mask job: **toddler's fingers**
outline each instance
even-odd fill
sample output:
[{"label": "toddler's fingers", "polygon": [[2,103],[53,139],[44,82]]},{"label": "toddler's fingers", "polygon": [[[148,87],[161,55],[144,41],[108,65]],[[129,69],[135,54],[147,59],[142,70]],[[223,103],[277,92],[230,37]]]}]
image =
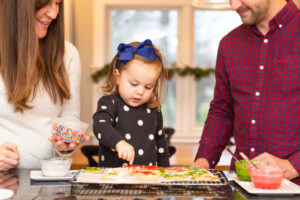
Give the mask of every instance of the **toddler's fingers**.
[{"label": "toddler's fingers", "polygon": [[122,151],[118,151],[118,156],[121,160],[122,158],[123,152]]},{"label": "toddler's fingers", "polygon": [[125,150],[122,155],[122,158],[123,160],[127,160],[128,154],[127,150],[126,152]]},{"label": "toddler's fingers", "polygon": [[134,159],[134,151],[130,150],[128,154],[128,160],[130,164],[132,164]]}]

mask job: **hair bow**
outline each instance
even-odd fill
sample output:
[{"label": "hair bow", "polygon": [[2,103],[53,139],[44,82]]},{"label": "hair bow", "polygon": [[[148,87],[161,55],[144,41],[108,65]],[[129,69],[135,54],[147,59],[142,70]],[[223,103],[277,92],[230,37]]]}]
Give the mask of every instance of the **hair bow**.
[{"label": "hair bow", "polygon": [[135,48],[132,46],[128,44],[124,44],[124,43],[119,44],[118,49],[119,54],[118,55],[118,61],[116,67],[116,69],[118,69],[120,65],[120,63],[127,64],[127,62],[133,59],[135,53],[141,56],[150,60],[154,60],[156,56],[160,61],[161,61],[160,57],[155,53],[155,50],[150,39],[147,39],[141,43]]}]

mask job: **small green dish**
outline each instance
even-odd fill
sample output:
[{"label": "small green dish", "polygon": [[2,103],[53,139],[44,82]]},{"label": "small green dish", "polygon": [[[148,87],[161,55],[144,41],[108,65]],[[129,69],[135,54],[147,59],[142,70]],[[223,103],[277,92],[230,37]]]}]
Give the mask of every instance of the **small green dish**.
[{"label": "small green dish", "polygon": [[[249,164],[246,160],[239,160],[243,163],[243,167],[242,164],[240,162],[236,161],[235,162],[235,167],[236,173],[239,179],[243,181],[251,181],[251,179],[250,175],[248,171],[248,168],[252,166],[253,165]],[[268,165],[267,162],[263,161],[257,161],[251,160],[258,166],[266,166]]]}]

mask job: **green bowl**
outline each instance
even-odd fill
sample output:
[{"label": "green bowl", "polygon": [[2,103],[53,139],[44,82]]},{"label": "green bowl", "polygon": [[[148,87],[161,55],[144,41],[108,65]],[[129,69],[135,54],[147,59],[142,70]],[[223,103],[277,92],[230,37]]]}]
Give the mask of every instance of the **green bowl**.
[{"label": "green bowl", "polygon": [[242,160],[240,161],[244,164],[244,168],[241,163],[237,161],[235,161],[235,167],[236,173],[239,179],[245,181],[251,181],[251,178],[249,173],[248,170],[249,165],[247,161],[246,160]]},{"label": "green bowl", "polygon": [[[244,165],[244,167],[242,166],[240,162],[236,161],[235,162],[236,173],[239,179],[243,181],[251,181],[251,179],[250,175],[248,171],[248,168],[252,166],[253,165],[249,164],[246,160],[241,160],[241,161]],[[267,162],[263,161],[259,161],[251,160],[258,166],[267,166]]]}]

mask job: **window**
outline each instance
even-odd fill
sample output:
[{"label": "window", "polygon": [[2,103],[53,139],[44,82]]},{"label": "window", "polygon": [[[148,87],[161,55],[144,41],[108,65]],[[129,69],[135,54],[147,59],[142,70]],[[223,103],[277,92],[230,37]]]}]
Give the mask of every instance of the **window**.
[{"label": "window", "polygon": [[[135,41],[143,41],[150,38],[153,42],[163,54],[166,66],[176,63],[177,43],[177,11],[175,10],[162,11],[158,10],[111,10],[110,14],[112,26],[111,27],[111,45],[112,49],[111,54],[111,59],[115,56],[117,47],[119,43],[129,43]],[[175,77],[168,82],[168,94],[162,107],[162,110],[164,118],[164,126],[176,127],[176,98]]]},{"label": "window", "polygon": [[[219,43],[222,38],[229,32],[236,27],[241,24],[240,17],[233,11],[202,11],[195,11],[195,55],[196,53],[195,60],[196,66],[201,67],[214,67],[216,63],[217,52]],[[213,91],[215,83],[215,78],[212,74],[208,77],[206,77],[196,81],[196,118],[195,116],[196,124],[195,122],[196,128],[202,128],[206,119],[209,107],[209,104],[213,97]]]},{"label": "window", "polygon": [[[112,57],[116,54],[117,45],[122,42],[126,43],[134,41],[141,41],[147,38],[151,39],[154,43],[162,52],[165,57],[165,62],[168,66],[175,65],[181,67],[189,66],[208,67],[214,67],[216,59],[218,44],[221,38],[232,29],[241,23],[239,17],[235,12],[229,11],[206,11],[194,9],[191,4],[193,0],[178,0],[174,1],[166,0],[130,0],[126,1],[118,0],[108,0],[102,1],[94,0],[94,6],[97,11],[94,15],[94,66],[102,66],[111,61]],[[164,118],[164,126],[172,126],[176,131],[172,139],[179,141],[191,140],[198,141],[201,135],[203,125],[206,118],[210,102],[213,96],[213,90],[215,82],[213,74],[207,77],[195,81],[194,77],[186,76],[174,76],[168,83],[168,95],[163,105],[162,110]]]}]

